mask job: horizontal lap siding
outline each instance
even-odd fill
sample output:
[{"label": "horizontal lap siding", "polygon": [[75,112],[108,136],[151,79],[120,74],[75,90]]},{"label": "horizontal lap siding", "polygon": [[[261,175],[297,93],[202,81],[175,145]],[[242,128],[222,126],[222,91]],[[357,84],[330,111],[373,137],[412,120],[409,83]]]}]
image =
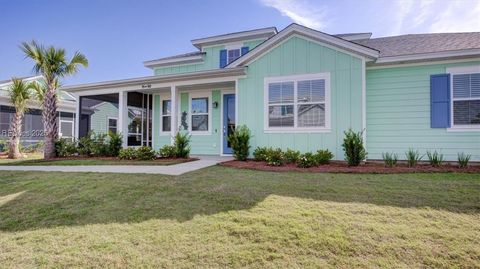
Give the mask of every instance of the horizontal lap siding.
[{"label": "horizontal lap siding", "polygon": [[[334,153],[336,159],[343,159],[343,151],[341,147],[344,131],[351,127],[358,131],[362,129],[362,120],[361,99],[362,83],[361,60],[346,54],[298,37],[292,37],[249,65],[247,72],[247,78],[239,79],[238,100],[238,123],[247,125],[252,132],[251,146],[252,150],[259,146],[278,147],[284,149],[290,148],[304,152],[322,149],[328,149]],[[331,72],[331,133],[264,133],[264,77],[314,73],[324,73]]]},{"label": "horizontal lap siding", "polygon": [[[219,67],[220,56],[219,55],[221,50],[225,48],[224,44],[217,46],[213,46],[204,48],[202,52],[206,52],[204,63],[185,64],[177,65],[176,66],[162,67],[155,68],[154,73],[156,75],[166,75],[184,73],[194,72],[206,70],[218,69]],[[242,46],[248,46],[250,50],[263,42],[263,40],[253,40],[244,42]]]},{"label": "horizontal lap siding", "polygon": [[472,159],[480,160],[480,132],[449,132],[445,129],[430,128],[430,75],[445,73],[447,67],[456,66],[479,65],[480,61],[471,63],[463,63],[393,68],[367,70],[367,146],[369,159],[382,159],[382,152],[396,152],[401,159],[405,159],[405,152],[410,148],[417,149],[424,153],[428,150],[438,150],[449,160],[456,160],[458,152],[464,152],[472,155]]},{"label": "horizontal lap siding", "polygon": [[108,134],[108,125],[107,127],[108,120],[107,120],[109,117],[118,119],[118,105],[106,102],[101,105],[95,108],[94,112],[91,116],[91,130],[98,134]]}]

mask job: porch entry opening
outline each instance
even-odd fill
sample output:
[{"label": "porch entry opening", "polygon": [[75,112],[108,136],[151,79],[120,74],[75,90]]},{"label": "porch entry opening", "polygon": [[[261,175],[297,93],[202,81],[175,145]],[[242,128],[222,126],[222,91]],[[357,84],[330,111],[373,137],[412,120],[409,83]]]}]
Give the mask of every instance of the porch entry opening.
[{"label": "porch entry opening", "polygon": [[235,94],[224,94],[223,97],[223,150],[223,154],[232,154],[233,152],[230,144],[228,141],[228,136],[232,134],[235,130],[236,123],[235,104]]},{"label": "porch entry opening", "polygon": [[[115,93],[90,96],[80,96],[80,102],[81,112],[79,126],[79,137],[83,137],[93,132],[96,134],[108,134],[108,132],[123,132],[118,127],[119,113],[121,109],[119,106],[119,94]],[[124,140],[127,140],[127,146],[151,146],[152,136],[152,95],[136,92],[129,92],[127,95],[127,116],[126,121],[127,127],[126,134],[122,136]]]}]

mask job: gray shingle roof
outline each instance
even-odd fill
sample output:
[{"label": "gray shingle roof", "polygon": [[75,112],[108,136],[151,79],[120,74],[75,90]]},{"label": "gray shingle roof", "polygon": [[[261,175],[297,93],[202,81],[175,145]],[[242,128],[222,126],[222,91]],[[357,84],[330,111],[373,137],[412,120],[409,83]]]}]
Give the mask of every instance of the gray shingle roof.
[{"label": "gray shingle roof", "polygon": [[395,56],[437,52],[446,51],[470,49],[480,49],[480,32],[472,32],[468,33],[445,33],[423,34],[413,34],[397,36],[377,38],[374,38],[366,40],[357,40],[353,42],[373,48],[380,51],[380,57],[388,57]]},{"label": "gray shingle roof", "polygon": [[181,58],[185,57],[201,55],[206,54],[205,52],[199,51],[194,51],[196,52],[192,52],[181,54],[175,55],[167,57],[155,59],[153,60],[149,60],[148,62],[154,61],[167,60]]}]

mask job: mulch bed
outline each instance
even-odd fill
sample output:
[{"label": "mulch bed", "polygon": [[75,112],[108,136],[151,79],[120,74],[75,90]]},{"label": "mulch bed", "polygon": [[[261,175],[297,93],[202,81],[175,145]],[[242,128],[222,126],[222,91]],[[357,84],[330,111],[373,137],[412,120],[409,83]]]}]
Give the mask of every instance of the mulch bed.
[{"label": "mulch bed", "polygon": [[405,163],[400,163],[393,167],[387,167],[381,162],[369,161],[357,167],[349,167],[346,162],[338,161],[333,161],[329,164],[325,165],[321,165],[317,167],[303,168],[298,167],[294,164],[286,164],[283,166],[273,167],[275,166],[269,166],[264,162],[259,162],[250,160],[246,161],[238,161],[235,160],[221,163],[222,166],[246,169],[277,172],[309,172],[332,173],[357,173],[361,174],[370,173],[382,174],[405,173],[427,173],[450,172],[473,173],[480,173],[480,165],[477,163],[470,165],[466,168],[459,168],[456,164],[450,163],[446,163],[439,167],[434,167],[428,164],[422,163],[413,168],[408,167]]}]

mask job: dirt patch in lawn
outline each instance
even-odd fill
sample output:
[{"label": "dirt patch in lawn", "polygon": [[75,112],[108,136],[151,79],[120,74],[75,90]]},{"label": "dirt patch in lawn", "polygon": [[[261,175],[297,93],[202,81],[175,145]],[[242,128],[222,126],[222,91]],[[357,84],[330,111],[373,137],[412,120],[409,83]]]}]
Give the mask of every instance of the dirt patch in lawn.
[{"label": "dirt patch in lawn", "polygon": [[480,173],[480,164],[475,164],[471,165],[466,168],[459,168],[456,164],[450,163],[446,163],[439,167],[434,167],[425,163],[420,164],[415,167],[409,167],[404,163],[400,163],[393,167],[387,167],[381,162],[370,161],[356,167],[349,167],[346,162],[338,161],[334,161],[329,164],[317,166],[318,167],[303,168],[297,167],[296,164],[286,164],[282,166],[268,166],[265,162],[248,160],[249,161],[240,161],[232,160],[234,161],[223,162],[221,165],[230,167],[246,169],[279,172],[290,172],[294,171],[299,172],[309,172],[332,173],[374,173],[378,174],[401,173],[427,173],[450,172],[473,173]]}]

